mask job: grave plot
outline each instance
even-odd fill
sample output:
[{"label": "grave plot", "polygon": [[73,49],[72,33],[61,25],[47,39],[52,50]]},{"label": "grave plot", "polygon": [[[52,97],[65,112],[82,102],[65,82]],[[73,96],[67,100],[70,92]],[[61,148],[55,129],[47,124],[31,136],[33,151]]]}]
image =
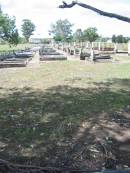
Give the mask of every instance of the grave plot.
[{"label": "grave plot", "polygon": [[0,68],[16,67],[26,67],[28,63],[32,58],[33,57],[33,53],[31,51],[27,50],[26,51],[24,50],[20,51],[16,51],[18,52],[11,51],[7,52],[1,52],[0,55]]},{"label": "grave plot", "polygon": [[102,55],[98,54],[96,55],[95,53],[93,60],[95,62],[112,62],[112,57],[111,56],[106,54],[107,55]]},{"label": "grave plot", "polygon": [[61,60],[67,60],[67,57],[63,54],[58,52],[54,49],[51,47],[44,47],[44,46],[39,50],[40,60],[41,61],[46,61]]},{"label": "grave plot", "polygon": [[84,51],[80,54],[80,60],[93,60],[95,62],[111,62],[112,60],[111,53],[106,53],[93,50],[93,56],[90,50],[84,49],[86,50],[82,50]]},{"label": "grave plot", "polygon": [[[78,44],[74,43],[68,44],[67,43],[62,46],[60,45],[56,45],[54,46],[58,48],[57,49],[61,50],[68,53],[68,55],[73,55],[74,58],[79,58],[81,60],[90,60],[96,62],[111,62],[112,60],[111,54],[112,55],[116,53],[115,50],[114,44],[108,44],[110,43],[104,44],[106,43],[93,42],[92,45],[88,42],[87,43],[83,42],[85,43],[80,44],[82,43]],[[92,52],[93,49],[93,54]]]},{"label": "grave plot", "polygon": [[[93,43],[88,42],[76,43],[78,42],[74,42],[70,43],[65,43],[63,44],[55,43],[54,47],[57,49],[66,53],[74,59],[86,60],[90,61],[99,62],[113,62],[113,58],[111,58],[115,56],[119,56],[126,55],[124,56],[130,55],[130,50],[127,48],[129,48],[128,43],[124,43],[118,44],[120,43],[98,42],[91,42]],[[92,52],[93,49],[93,54]]]}]

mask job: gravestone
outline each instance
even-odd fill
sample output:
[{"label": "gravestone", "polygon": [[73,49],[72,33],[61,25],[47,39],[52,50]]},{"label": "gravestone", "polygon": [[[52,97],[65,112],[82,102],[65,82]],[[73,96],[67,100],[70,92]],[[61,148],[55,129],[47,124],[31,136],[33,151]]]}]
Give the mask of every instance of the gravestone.
[{"label": "gravestone", "polygon": [[50,46],[45,46],[45,45],[39,50],[40,60],[41,61],[46,61],[61,60],[67,60],[67,57],[63,54],[59,52],[56,52],[58,51],[54,49]]}]

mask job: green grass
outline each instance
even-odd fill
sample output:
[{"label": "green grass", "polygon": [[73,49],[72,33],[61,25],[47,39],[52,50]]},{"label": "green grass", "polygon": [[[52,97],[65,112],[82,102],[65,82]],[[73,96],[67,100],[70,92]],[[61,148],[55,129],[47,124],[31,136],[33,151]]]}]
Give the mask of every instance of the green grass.
[{"label": "green grass", "polygon": [[[52,166],[67,166],[73,162],[79,167],[87,167],[84,161],[88,160],[86,155],[80,160],[76,155],[81,155],[84,145],[93,146],[93,144],[97,138],[105,139],[107,135],[111,135],[110,130],[107,126],[115,123],[112,121],[115,112],[123,112],[125,108],[129,108],[130,102],[130,63],[126,64],[120,64],[102,63],[92,64],[79,61],[65,61],[63,62],[52,62],[40,64],[39,67],[32,68],[0,69],[0,140],[0,152],[1,158],[13,161],[18,163],[31,164],[29,163],[45,166],[49,165]],[[117,122],[118,130],[118,133],[113,127],[112,132],[118,136],[122,127],[121,128]],[[97,160],[96,156],[90,155],[91,160]],[[125,120],[129,121],[123,114],[122,116]]]},{"label": "green grass", "polygon": [[19,44],[16,46],[11,46],[10,48],[10,46],[6,44],[4,45],[0,45],[0,52],[3,51],[8,51],[17,50],[21,50],[27,48],[28,48],[32,45],[28,44]]}]

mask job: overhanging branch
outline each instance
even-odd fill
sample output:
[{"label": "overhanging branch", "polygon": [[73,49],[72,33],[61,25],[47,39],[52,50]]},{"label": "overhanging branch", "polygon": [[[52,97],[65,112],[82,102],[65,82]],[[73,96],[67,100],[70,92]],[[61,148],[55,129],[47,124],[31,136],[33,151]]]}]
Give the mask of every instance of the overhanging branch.
[{"label": "overhanging branch", "polygon": [[67,4],[67,3],[63,1],[63,4],[58,7],[61,8],[71,8],[76,5],[80,6],[87,9],[91,10],[101,15],[112,18],[116,18],[116,19],[130,23],[130,18],[125,16],[120,15],[113,13],[106,12],[101,10],[89,5],[76,1],[72,1],[72,3],[71,4]]}]

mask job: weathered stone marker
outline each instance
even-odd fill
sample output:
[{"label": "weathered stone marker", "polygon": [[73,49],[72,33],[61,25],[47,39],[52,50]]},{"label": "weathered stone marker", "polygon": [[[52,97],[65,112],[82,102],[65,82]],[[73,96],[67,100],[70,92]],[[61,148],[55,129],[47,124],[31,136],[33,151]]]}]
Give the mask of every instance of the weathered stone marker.
[{"label": "weathered stone marker", "polygon": [[118,50],[117,47],[117,43],[115,43],[114,46],[114,51],[116,54]]},{"label": "weathered stone marker", "polygon": [[94,52],[93,48],[91,48],[91,52],[90,59],[92,62],[94,59]]},{"label": "weathered stone marker", "polygon": [[101,48],[101,42],[99,42],[98,45],[98,49],[100,52]]}]

